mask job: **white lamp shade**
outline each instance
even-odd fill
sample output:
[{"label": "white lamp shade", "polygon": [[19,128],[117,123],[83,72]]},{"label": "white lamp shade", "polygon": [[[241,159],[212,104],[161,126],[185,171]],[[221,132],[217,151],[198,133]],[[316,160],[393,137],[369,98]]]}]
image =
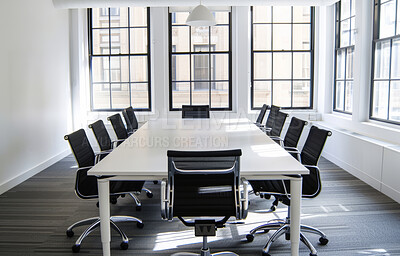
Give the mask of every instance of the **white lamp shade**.
[{"label": "white lamp shade", "polygon": [[216,22],[214,17],[208,8],[200,4],[196,7],[193,10],[188,17],[185,23],[191,26],[213,26],[217,23]]}]

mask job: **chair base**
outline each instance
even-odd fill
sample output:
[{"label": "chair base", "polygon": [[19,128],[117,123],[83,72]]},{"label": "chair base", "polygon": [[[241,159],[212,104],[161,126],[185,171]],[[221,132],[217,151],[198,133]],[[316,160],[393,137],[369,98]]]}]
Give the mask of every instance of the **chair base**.
[{"label": "chair base", "polygon": [[207,256],[217,256],[221,255],[228,256],[239,256],[238,254],[231,252],[226,251],[222,252],[219,252],[211,254],[210,249],[208,246],[207,240],[207,236],[203,236],[203,246],[201,249],[200,254],[194,253],[189,253],[181,252],[172,254],[171,256],[190,256],[194,255]]},{"label": "chair base", "polygon": [[[73,252],[79,252],[81,243],[82,243],[83,239],[87,237],[93,231],[100,226],[100,217],[94,217],[79,221],[68,227],[66,233],[68,237],[74,236],[73,229],[77,227],[90,224],[82,233],[76,241],[72,248]],[[129,240],[125,233],[114,223],[121,222],[137,222],[137,227],[142,229],[144,225],[142,221],[136,217],[126,216],[110,216],[110,222],[111,226],[114,230],[118,232],[121,237],[122,241],[120,245],[121,249],[126,250],[129,246]]]},{"label": "chair base", "polygon": [[[262,252],[263,256],[267,256],[271,246],[273,242],[277,240],[280,236],[285,235],[286,240],[290,240],[290,219],[288,218],[285,220],[277,219],[279,220],[272,220],[262,225],[257,227],[250,231],[250,232],[246,237],[249,242],[253,241],[254,237],[254,234],[261,230],[265,233],[269,232],[269,230],[277,230],[269,239],[264,247]],[[310,256],[316,256],[317,252],[315,248],[303,233],[311,233],[319,235],[320,237],[319,241],[321,245],[326,245],[329,241],[324,233],[318,229],[310,226],[304,225],[300,225],[300,240],[309,248],[310,252]]]}]

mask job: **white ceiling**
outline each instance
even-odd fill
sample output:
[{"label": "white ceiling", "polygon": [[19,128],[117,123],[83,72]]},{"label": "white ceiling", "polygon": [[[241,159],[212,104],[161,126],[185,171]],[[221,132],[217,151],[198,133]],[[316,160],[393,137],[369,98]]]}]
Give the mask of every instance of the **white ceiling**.
[{"label": "white ceiling", "polygon": [[[117,7],[136,6],[157,7],[180,6],[195,6],[199,4],[200,0],[53,0],[54,7],[64,9],[100,7]],[[202,4],[206,6],[255,6],[259,5],[264,6],[278,5],[285,6],[318,6],[331,5],[339,0],[202,0]]]}]

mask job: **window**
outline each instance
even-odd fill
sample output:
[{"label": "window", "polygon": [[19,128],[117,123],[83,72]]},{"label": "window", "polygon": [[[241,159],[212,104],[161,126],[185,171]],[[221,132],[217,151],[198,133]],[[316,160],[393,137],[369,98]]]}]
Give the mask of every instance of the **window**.
[{"label": "window", "polygon": [[275,7],[258,6],[252,8],[252,64],[251,109],[260,109],[263,104],[272,104],[287,108],[312,108],[313,66],[313,57],[314,53],[313,46],[314,30],[313,26],[314,20],[314,8],[310,7],[287,7],[283,6]]},{"label": "window", "polygon": [[370,117],[373,119],[400,124],[400,62],[399,58],[400,54],[400,0],[395,0],[383,1],[375,0],[374,39],[374,50],[373,75],[371,93],[371,104]]},{"label": "window", "polygon": [[336,4],[336,20],[335,61],[335,72],[334,95],[334,99],[333,110],[336,111],[351,114],[353,107],[353,82],[354,78],[353,73],[353,64],[355,33],[355,0],[342,0]]},{"label": "window", "polygon": [[136,110],[142,110],[147,111],[151,110],[150,91],[150,57],[149,36],[149,8],[135,7],[133,8],[97,8],[89,9],[89,55],[91,79],[91,109],[94,111],[113,111],[122,109],[131,106]]},{"label": "window", "polygon": [[218,12],[214,13],[217,22],[217,26],[207,27],[191,27],[185,24],[189,12],[176,12],[170,14],[169,22],[170,24],[169,36],[170,44],[170,87],[170,110],[180,110],[182,105],[210,105],[211,110],[232,110],[231,77],[231,33],[230,22],[231,18],[229,12]]}]

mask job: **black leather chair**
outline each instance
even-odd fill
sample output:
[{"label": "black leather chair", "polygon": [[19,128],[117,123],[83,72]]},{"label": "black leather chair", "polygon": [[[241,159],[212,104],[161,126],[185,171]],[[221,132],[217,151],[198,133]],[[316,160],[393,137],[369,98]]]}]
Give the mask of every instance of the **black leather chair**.
[{"label": "black leather chair", "polygon": [[261,125],[262,127],[263,118],[264,120],[265,114],[266,112],[269,107],[268,105],[264,104],[263,105],[258,116],[256,121],[255,124],[260,127]]},{"label": "black leather chair", "polygon": [[102,120],[97,121],[87,126],[92,130],[94,134],[101,151],[110,151],[120,144],[123,140],[118,140],[112,141]]},{"label": "black leather chair", "polygon": [[[314,198],[320,193],[321,189],[320,171],[317,165],[327,138],[332,132],[312,126],[308,136],[301,152],[297,151],[298,159],[310,172],[308,175],[302,175],[303,179],[302,186],[303,184],[302,197],[305,198]],[[289,241],[290,237],[290,185],[289,181],[277,180],[254,181],[250,180],[250,183],[253,189],[256,194],[269,194],[274,196],[280,200],[283,204],[288,205],[288,217],[284,220],[279,220],[275,222],[269,222],[253,229],[246,237],[249,242],[253,241],[255,232],[262,230],[265,233],[271,230],[277,230],[269,239],[263,250],[263,256],[269,256],[269,250],[272,243],[279,237],[284,234]],[[307,232],[316,234],[320,236],[319,240],[320,244],[325,245],[329,242],[325,234],[319,230],[313,227],[305,225],[300,225],[301,230],[300,239],[311,251],[310,256],[316,256],[317,252],[309,240],[304,236],[303,232]]]},{"label": "black leather chair", "polygon": [[209,105],[182,105],[182,118],[192,118],[190,119],[197,118],[210,118],[210,109]]},{"label": "black leather chair", "polygon": [[273,126],[276,119],[276,117],[281,108],[275,105],[271,105],[268,117],[267,118],[265,125],[260,127],[264,132],[271,130]]},{"label": "black leather chair", "polygon": [[[75,193],[76,191],[77,196],[83,199],[89,199],[98,198],[97,178],[93,176],[88,176],[87,173],[93,165],[100,160],[100,156],[106,154],[100,154],[96,155],[93,150],[83,129],[81,129],[63,137],[68,141],[79,167],[76,174]],[[76,241],[72,248],[73,252],[79,252],[82,241],[86,237],[95,229],[100,225],[100,217],[92,217],[94,218],[85,219],[73,224],[67,229],[66,233],[68,237],[72,237],[74,234],[73,229],[80,226],[89,225]],[[119,196],[128,194],[134,198],[132,193],[140,193],[144,182],[140,181],[129,182],[111,181],[110,184],[110,196],[114,199]],[[143,228],[144,224],[141,220],[135,217],[127,216],[112,216],[110,219],[111,227],[117,231],[121,235],[122,241],[120,245],[121,249],[128,249],[128,238],[125,234],[115,223],[118,222],[136,222],[138,228]]]},{"label": "black leather chair", "polygon": [[[164,219],[171,220],[176,216],[187,226],[195,226],[195,236],[203,236],[203,247],[201,250],[201,255],[219,255],[218,253],[214,254],[210,254],[210,250],[207,244],[207,236],[215,236],[216,229],[224,226],[227,220],[231,217],[238,219],[243,219],[247,217],[248,199],[247,182],[244,178],[240,178],[240,166],[239,159],[241,155],[241,150],[216,151],[168,151],[168,179],[163,179],[161,189],[161,212]],[[206,219],[198,217],[208,216]],[[238,254],[231,253],[233,256]]]},{"label": "black leather chair", "polygon": [[131,106],[127,108],[126,108],[122,111],[123,117],[124,117],[128,133],[132,133],[136,131],[138,128],[138,122],[134,111],[132,107]]},{"label": "black leather chair", "polygon": [[275,115],[275,119],[270,130],[267,130],[266,133],[269,136],[276,137],[280,137],[281,133],[287,117],[288,117],[288,114],[278,111]]},{"label": "black leather chair", "polygon": [[281,145],[283,147],[288,150],[297,150],[297,146],[303,130],[304,128],[308,123],[307,121],[302,120],[295,117],[292,117],[289,126],[285,135],[284,139],[283,139],[279,137],[275,137],[271,136],[271,138]]},{"label": "black leather chair", "polygon": [[110,122],[116,135],[118,140],[124,140],[128,138],[129,136],[127,129],[126,129],[120,114],[118,113],[117,113],[107,118]]}]

